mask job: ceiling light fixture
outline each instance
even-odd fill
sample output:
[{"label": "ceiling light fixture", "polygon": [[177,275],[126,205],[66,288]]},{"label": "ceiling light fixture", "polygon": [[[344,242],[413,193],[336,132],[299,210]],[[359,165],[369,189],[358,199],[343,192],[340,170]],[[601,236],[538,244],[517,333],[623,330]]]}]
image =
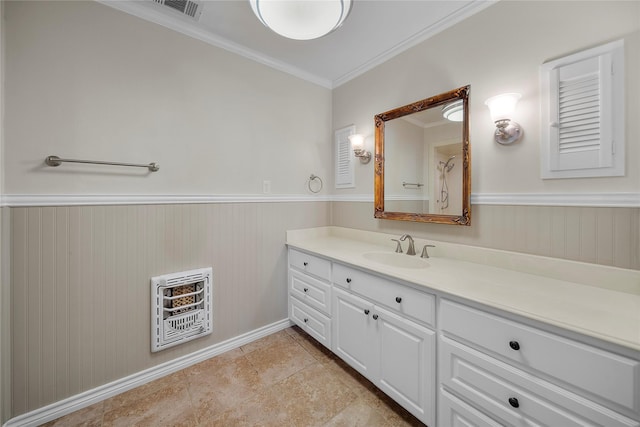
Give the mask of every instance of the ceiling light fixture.
[{"label": "ceiling light fixture", "polygon": [[459,122],[463,121],[464,113],[462,100],[458,100],[451,103],[443,107],[442,112],[444,118],[450,121]]},{"label": "ceiling light fixture", "polygon": [[309,40],[321,37],[337,29],[347,17],[352,7],[352,0],[249,0],[254,13],[264,25],[281,36],[297,40]]}]

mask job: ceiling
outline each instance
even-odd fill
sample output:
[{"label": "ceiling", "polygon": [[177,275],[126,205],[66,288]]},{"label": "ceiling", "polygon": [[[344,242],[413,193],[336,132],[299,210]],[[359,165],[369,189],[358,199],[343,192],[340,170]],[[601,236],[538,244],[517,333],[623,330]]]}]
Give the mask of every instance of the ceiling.
[{"label": "ceiling", "polygon": [[201,0],[201,15],[197,20],[150,0],[97,0],[104,4],[236,53],[328,88],[334,88],[363,73],[405,50],[493,4],[495,0],[355,0],[350,14],[342,26],[332,33],[319,39],[304,41],[290,40],[274,33],[260,23],[253,13],[248,0]]}]

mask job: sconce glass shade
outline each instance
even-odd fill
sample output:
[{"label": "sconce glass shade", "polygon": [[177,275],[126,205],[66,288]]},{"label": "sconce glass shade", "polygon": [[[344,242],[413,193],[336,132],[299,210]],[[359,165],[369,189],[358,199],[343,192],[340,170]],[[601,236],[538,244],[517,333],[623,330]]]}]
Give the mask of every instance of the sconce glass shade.
[{"label": "sconce glass shade", "polygon": [[502,120],[510,120],[514,113],[516,104],[521,97],[521,94],[517,93],[506,93],[492,97],[486,100],[485,103],[488,107],[493,121],[496,122]]},{"label": "sconce glass shade", "polygon": [[351,144],[351,148],[352,148],[355,156],[360,159],[360,163],[367,164],[371,159],[371,153],[364,149],[364,136],[361,134],[353,134],[347,137]]},{"label": "sconce glass shade", "polygon": [[362,149],[364,144],[364,136],[361,134],[353,134],[348,137],[349,140],[351,144],[352,149]]},{"label": "sconce glass shade", "polygon": [[444,118],[450,121],[459,122],[463,121],[463,109],[462,100],[458,100],[443,107],[442,112]]},{"label": "sconce glass shade", "polygon": [[519,93],[506,93],[489,98],[485,102],[489,109],[492,119],[496,125],[496,129],[494,134],[494,138],[496,142],[502,145],[509,145],[517,141],[522,137],[523,133],[521,126],[517,123],[511,120],[517,103],[521,96]]},{"label": "sconce glass shade", "polygon": [[253,12],[264,25],[281,36],[297,40],[309,40],[321,37],[335,30],[345,21],[352,7],[352,0],[250,0]]}]

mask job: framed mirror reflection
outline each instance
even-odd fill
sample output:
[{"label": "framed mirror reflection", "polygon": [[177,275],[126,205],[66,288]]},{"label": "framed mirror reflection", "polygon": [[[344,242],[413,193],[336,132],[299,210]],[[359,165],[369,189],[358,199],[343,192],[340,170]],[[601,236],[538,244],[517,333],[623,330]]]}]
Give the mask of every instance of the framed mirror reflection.
[{"label": "framed mirror reflection", "polygon": [[374,218],[461,225],[471,225],[471,167],[469,133],[469,115],[468,104],[470,85],[455,89],[374,116],[375,125]]}]

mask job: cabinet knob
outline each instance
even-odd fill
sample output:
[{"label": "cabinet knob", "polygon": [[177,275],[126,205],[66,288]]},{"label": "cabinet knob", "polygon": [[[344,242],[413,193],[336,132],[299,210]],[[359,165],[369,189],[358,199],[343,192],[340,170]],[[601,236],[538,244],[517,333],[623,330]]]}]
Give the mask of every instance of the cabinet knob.
[{"label": "cabinet knob", "polygon": [[519,402],[517,398],[512,397],[508,399],[509,404],[514,408],[518,408],[519,406]]},{"label": "cabinet knob", "polygon": [[369,309],[364,309],[364,314],[367,315],[371,312],[370,311]]},{"label": "cabinet knob", "polygon": [[520,349],[520,344],[516,341],[510,341],[509,344],[510,348],[517,351],[518,350]]},{"label": "cabinet knob", "polygon": [[349,283],[351,283],[352,279],[350,278],[346,278],[346,282]]},{"label": "cabinet knob", "polygon": [[308,292],[308,288],[303,288],[303,290],[305,293]]},{"label": "cabinet knob", "polygon": [[377,320],[379,316],[376,314],[375,314],[372,316],[374,320]]},{"label": "cabinet knob", "polygon": [[304,318],[303,320],[305,324],[306,323],[308,322],[308,318]]},{"label": "cabinet knob", "polygon": [[401,303],[402,302],[402,298],[400,297],[396,297],[395,300],[397,303]]},{"label": "cabinet knob", "polygon": [[308,262],[303,262],[303,265],[306,267],[308,264]]}]

